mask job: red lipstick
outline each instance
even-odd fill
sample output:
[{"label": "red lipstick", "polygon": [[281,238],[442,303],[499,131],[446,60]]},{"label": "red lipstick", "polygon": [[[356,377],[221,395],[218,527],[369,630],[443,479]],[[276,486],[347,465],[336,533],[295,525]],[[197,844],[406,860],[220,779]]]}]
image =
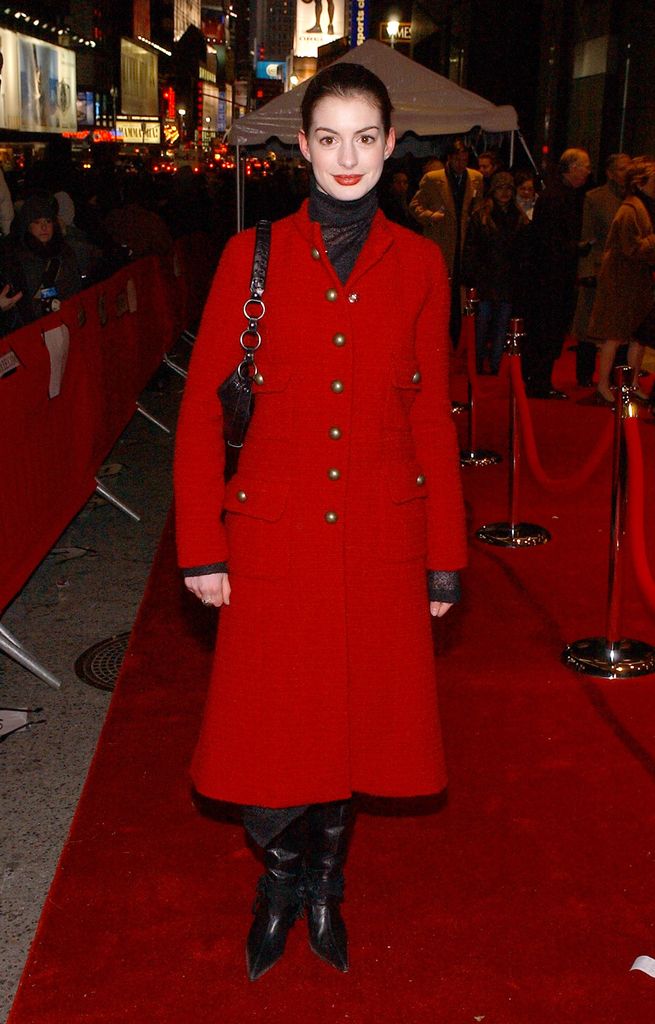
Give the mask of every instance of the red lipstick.
[{"label": "red lipstick", "polygon": [[363,175],[334,175],[334,180],[339,184],[345,186],[353,186],[358,184],[362,180]]}]

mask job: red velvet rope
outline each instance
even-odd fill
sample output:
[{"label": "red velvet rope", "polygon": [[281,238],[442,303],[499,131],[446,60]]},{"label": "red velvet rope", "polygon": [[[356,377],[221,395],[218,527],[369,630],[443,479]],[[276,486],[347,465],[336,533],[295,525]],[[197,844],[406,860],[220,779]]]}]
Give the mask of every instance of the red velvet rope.
[{"label": "red velvet rope", "polygon": [[509,357],[511,382],[516,396],[520,427],[528,465],[537,482],[547,490],[562,493],[573,493],[584,485],[597,469],[610,448],[614,431],[614,418],[609,418],[606,427],[586,462],[572,477],[554,478],[548,476],[542,467],[536,447],[532,420],[521,371],[520,360],[516,357]]},{"label": "red velvet rope", "polygon": [[644,510],[645,500],[643,454],[638,419],[628,417],[624,422],[626,445],[628,456],[628,485],[627,530],[631,554],[638,583],[644,597],[655,611],[655,580],[650,569],[646,548],[644,522]]}]

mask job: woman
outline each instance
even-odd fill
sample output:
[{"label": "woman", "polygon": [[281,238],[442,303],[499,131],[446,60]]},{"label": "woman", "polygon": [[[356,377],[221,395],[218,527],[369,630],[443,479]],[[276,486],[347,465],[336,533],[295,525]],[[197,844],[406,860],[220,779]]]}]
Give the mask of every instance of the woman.
[{"label": "woman", "polygon": [[490,181],[488,196],[479,209],[473,213],[468,228],[463,261],[463,278],[466,284],[476,288],[480,302],[476,324],[476,367],[479,374],[484,373],[484,361],[489,347],[490,374],[498,374],[510,319],[525,290],[530,225],[528,220],[515,203],[515,190],[512,175],[507,172],[499,172]]},{"label": "woman", "polygon": [[273,225],[256,389],[256,407],[236,476],[224,488],[220,405],[215,391],[237,363],[253,254],[253,231],[232,238],[219,265],[195,348],[178,430],[176,489],[179,558],[189,590],[204,602],[222,608],[213,678],[191,774],[197,789],[208,796],[244,805],[244,825],[263,850],[266,866],[246,947],[249,976],[257,979],[281,957],[288,931],[306,903],[310,943],[315,953],[343,972],[348,968],[346,933],[340,911],[351,793],[358,791],[393,797],[436,793],[444,787],[445,777],[437,715],[430,615],[442,616],[458,597],[457,572],[466,557],[458,463],[447,389],[449,290],[439,248],[386,219],[376,208],[376,184],[395,142],[388,91],[377,77],[360,66],[343,63],[327,68],[309,83],[303,102],[299,145],[313,172],[310,198],[297,213]]},{"label": "woman", "polygon": [[[628,342],[628,362],[634,372],[633,381],[636,387],[643,356],[644,345],[634,336],[654,308],[652,270],[655,265],[655,157],[643,156],[632,159],[626,175],[626,196],[611,224],[599,273],[596,293],[588,329],[589,338],[599,339],[599,373],[596,398],[600,404],[613,406],[614,399],[610,386],[610,377],[617,349],[622,344]],[[643,401],[648,400],[646,395],[637,389],[634,396]],[[654,336],[649,340],[649,344],[655,343]]]},{"label": "woman", "polygon": [[514,176],[514,183],[516,191],[516,204],[531,222],[532,220],[537,196],[534,177],[532,173],[526,170],[516,172]]},{"label": "woman", "polygon": [[27,323],[58,308],[61,301],[81,290],[83,283],[74,253],[64,240],[57,216],[58,210],[56,198],[45,192],[38,192],[26,199],[14,222],[16,245],[8,257],[5,277],[12,283],[14,290],[22,292],[22,297],[16,308],[23,323]]}]

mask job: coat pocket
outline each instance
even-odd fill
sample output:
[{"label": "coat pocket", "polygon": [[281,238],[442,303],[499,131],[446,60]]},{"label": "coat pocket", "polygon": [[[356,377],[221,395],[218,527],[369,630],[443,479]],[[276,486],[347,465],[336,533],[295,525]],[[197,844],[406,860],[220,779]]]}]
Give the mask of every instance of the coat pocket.
[{"label": "coat pocket", "polygon": [[228,561],[230,573],[253,578],[276,580],[288,575],[290,560],[289,520],[284,515],[289,492],[289,483],[284,481],[265,481],[238,474],[228,483],[224,502],[225,522],[228,544]]},{"label": "coat pocket", "polygon": [[394,431],[408,429],[408,418],[413,404],[421,389],[421,374],[416,360],[404,359],[396,359],[392,364],[385,419],[385,426],[389,429]]},{"label": "coat pocket", "polygon": [[392,384],[396,387],[404,390],[419,391],[421,387],[421,375],[418,364],[414,359],[395,359],[392,365]]},{"label": "coat pocket", "polygon": [[289,482],[281,481],[243,480],[242,475],[238,474],[227,484],[224,501],[224,508],[226,512],[276,523],[281,517],[285,508],[289,490]]},{"label": "coat pocket", "polygon": [[380,542],[380,550],[385,551],[385,561],[401,563],[427,558],[427,487],[425,478],[417,464],[411,461],[400,463],[390,463],[387,468],[387,481],[389,497],[387,511],[384,515],[384,543]]},{"label": "coat pocket", "polygon": [[387,478],[391,499],[396,504],[401,504],[413,500],[427,497],[427,480],[417,463],[404,463],[402,464],[391,464],[388,468],[388,474]]}]

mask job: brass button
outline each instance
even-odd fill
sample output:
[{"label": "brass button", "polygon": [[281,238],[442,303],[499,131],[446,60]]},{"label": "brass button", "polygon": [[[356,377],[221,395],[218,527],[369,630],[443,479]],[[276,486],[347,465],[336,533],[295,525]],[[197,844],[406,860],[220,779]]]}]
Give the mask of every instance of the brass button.
[{"label": "brass button", "polygon": [[348,295],[348,301],[352,304],[358,302],[359,298],[359,296],[357,293],[353,292]]},{"label": "brass button", "polygon": [[342,435],[341,430],[337,427],[332,427],[329,431],[329,435],[331,439],[336,440],[340,439]]},{"label": "brass button", "polygon": [[328,471],[328,476],[330,480],[335,481],[340,479],[341,473],[339,469],[335,468],[329,468]]},{"label": "brass button", "polygon": [[413,374],[412,379],[412,383],[418,384],[421,380],[421,375],[419,371],[417,371]]},{"label": "brass button", "polygon": [[333,337],[332,341],[335,346],[339,347],[343,347],[346,343],[346,339],[344,334],[340,333],[336,333]]},{"label": "brass button", "polygon": [[331,302],[335,302],[338,297],[338,293],[336,289],[331,288],[326,291],[325,295],[327,300]]},{"label": "brass button", "polygon": [[264,379],[263,375],[259,372],[254,375],[254,380],[257,385],[261,385],[264,383]]},{"label": "brass button", "polygon": [[245,491],[237,491],[236,496],[237,500],[242,503],[246,501],[247,499],[247,495]]},{"label": "brass button", "polygon": [[343,392],[344,388],[343,382],[339,380],[333,380],[331,383],[331,389],[333,392],[338,394]]},{"label": "brass button", "polygon": [[416,479],[416,484],[419,486],[423,486],[425,483],[425,477],[423,474],[419,474]]},{"label": "brass button", "polygon": [[314,260],[319,260],[320,258],[320,254],[319,250],[315,247],[313,247],[311,251],[311,255]]},{"label": "brass button", "polygon": [[338,513],[330,511],[325,514],[325,519],[327,523],[332,524],[338,522]]}]

